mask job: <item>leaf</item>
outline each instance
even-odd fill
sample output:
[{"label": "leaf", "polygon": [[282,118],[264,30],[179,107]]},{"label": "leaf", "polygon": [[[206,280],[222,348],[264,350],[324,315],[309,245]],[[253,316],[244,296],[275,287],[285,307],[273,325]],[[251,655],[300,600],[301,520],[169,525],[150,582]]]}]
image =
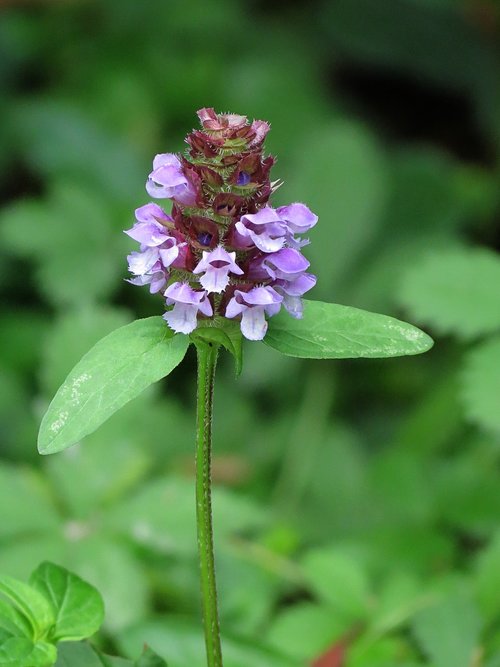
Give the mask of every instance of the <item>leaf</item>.
[{"label": "leaf", "polygon": [[333,287],[337,290],[346,282],[354,267],[371,243],[383,219],[388,188],[388,171],[384,154],[374,136],[360,123],[330,118],[326,123],[309,124],[309,132],[303,140],[296,144],[294,173],[286,181],[288,186],[277,193],[283,203],[289,203],[290,192],[299,201],[305,201],[319,217],[319,223],[308,235],[313,243],[305,249],[305,254],[310,261],[313,272],[318,274],[318,283],[314,292],[320,299],[328,299]]},{"label": "leaf", "polygon": [[334,611],[334,616],[351,621],[357,621],[366,617],[369,606],[369,595],[368,583],[364,571],[357,562],[343,554],[330,550],[316,550],[306,555],[303,564],[306,579],[316,597],[331,607]]},{"label": "leaf", "polygon": [[[8,539],[25,534],[38,534],[47,530],[57,529],[60,524],[58,514],[43,484],[42,478],[36,471],[2,463],[0,467],[0,538]],[[12,498],[16,499],[15,503],[11,502]]]},{"label": "leaf", "polygon": [[329,607],[306,602],[294,605],[281,612],[271,626],[267,636],[269,643],[278,650],[301,662],[321,653],[348,629],[333,613]]},{"label": "leaf", "polygon": [[33,639],[38,639],[44,637],[55,621],[55,615],[50,604],[44,596],[32,587],[16,579],[4,575],[0,575],[0,593],[10,600],[21,613],[28,619],[33,631]]},{"label": "leaf", "polygon": [[481,625],[481,620],[475,607],[468,599],[459,595],[454,595],[419,613],[413,621],[412,628],[417,641],[423,651],[430,659],[435,667],[470,667],[476,649],[479,644]]},{"label": "leaf", "polygon": [[9,637],[5,639],[0,638],[0,665],[7,667],[22,667],[27,664],[25,661],[33,651],[33,645],[31,641],[25,638],[17,637]]},{"label": "leaf", "polygon": [[55,396],[41,424],[38,443],[40,453],[49,454],[65,449],[93,431],[116,411],[150,385],[170,373],[183,359],[189,343],[188,337],[181,335],[173,335],[160,317],[152,317],[136,321],[116,330],[97,343],[74,368]]},{"label": "leaf", "polygon": [[[108,663],[104,661],[104,656],[101,657],[90,645],[85,642],[73,643],[66,643],[62,642],[58,648],[58,658],[55,667],[107,667],[113,665],[113,663]],[[125,663],[125,665],[131,665],[131,663]]]},{"label": "leaf", "polygon": [[444,334],[453,334],[465,339],[469,339],[500,329],[500,323],[500,257],[492,251],[485,248],[457,248],[436,251],[426,256],[408,269],[402,280],[399,296],[400,302],[409,309],[413,317],[420,321],[430,324],[438,331]]},{"label": "leaf", "polygon": [[135,667],[167,667],[167,663],[150,648],[146,648],[142,656],[135,662]]},{"label": "leaf", "polygon": [[222,318],[216,320],[217,326],[205,326],[197,328],[190,336],[194,341],[198,340],[202,340],[221,345],[229,352],[233,355],[235,363],[237,376],[241,374],[242,366],[242,336],[239,323]]},{"label": "leaf", "polygon": [[22,635],[29,639],[33,638],[32,630],[29,622],[26,617],[15,608],[2,598],[0,598],[0,627],[15,636]]},{"label": "leaf", "polygon": [[424,353],[432,347],[433,341],[429,336],[417,328],[394,318],[342,305],[310,301],[304,301],[304,314],[302,319],[293,319],[288,313],[283,312],[270,319],[268,331],[264,339],[265,343],[286,355],[304,358],[367,358],[390,357]]},{"label": "leaf", "polygon": [[469,419],[485,429],[500,432],[500,335],[484,342],[468,353],[465,359],[465,364],[462,376],[462,398],[465,408],[465,414]]},{"label": "leaf", "polygon": [[[117,640],[124,653],[135,656],[141,650],[145,642],[160,654],[165,655],[168,661],[168,667],[190,667],[207,664],[202,629],[194,622],[173,616],[166,616],[149,620],[130,627],[118,635]],[[222,649],[224,657],[224,667],[293,667],[297,667],[297,661],[289,659],[264,647],[242,640],[238,640],[222,636]]]},{"label": "leaf", "polygon": [[[64,380],[68,372],[90,348],[102,338],[116,329],[129,323],[131,319],[126,312],[115,308],[84,304],[77,309],[70,312],[63,312],[50,329],[46,337],[43,349],[43,361],[40,373],[44,392],[53,395]],[[78,337],[74,332],[78,330]]]},{"label": "leaf", "polygon": [[96,589],[76,575],[61,567],[49,562],[44,562],[33,573],[30,579],[30,584],[49,600],[52,604],[56,620],[50,636],[54,642],[58,641],[79,640],[92,636],[100,627],[104,618],[104,606],[102,598]]},{"label": "leaf", "polygon": [[34,646],[32,651],[24,663],[30,667],[48,667],[54,664],[57,659],[57,650],[54,644],[44,642],[37,642]]}]

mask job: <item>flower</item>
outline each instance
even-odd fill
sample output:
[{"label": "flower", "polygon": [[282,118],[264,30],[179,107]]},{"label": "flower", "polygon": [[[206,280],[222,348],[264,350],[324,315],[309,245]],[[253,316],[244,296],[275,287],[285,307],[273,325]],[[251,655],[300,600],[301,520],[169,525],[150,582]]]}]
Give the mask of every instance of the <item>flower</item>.
[{"label": "flower", "polygon": [[200,280],[201,285],[210,293],[214,292],[219,293],[223,291],[229,283],[229,272],[240,276],[244,273],[242,269],[235,264],[236,252],[228,253],[222,246],[218,246],[210,252],[203,251],[203,257],[193,270],[194,274],[204,273]]},{"label": "flower", "polygon": [[249,122],[246,116],[235,114],[218,114],[211,107],[198,110],[201,129],[193,130],[186,138],[188,149],[183,155],[164,153],[156,155],[146,186],[147,193],[155,199],[169,199],[173,202],[170,216],[154,201],[135,210],[136,223],[124,233],[139,244],[139,250],[129,254],[130,283],[141,286],[148,285],[151,293],[164,292],[167,310],[164,316],[168,326],[176,332],[190,334],[202,319],[213,318],[212,326],[218,326],[222,318],[238,319],[243,336],[251,340],[262,340],[268,328],[268,319],[280,311],[282,305],[292,317],[302,318],[302,296],[316,284],[316,277],[308,272],[309,262],[299,250],[310,242],[301,237],[317,224],[318,217],[304,204],[297,202],[276,208],[271,205],[271,195],[282,183],[269,177],[276,158],[264,154],[263,142],[271,126],[266,121],[256,120]]},{"label": "flower", "polygon": [[197,327],[197,316],[199,312],[208,317],[213,315],[213,310],[206,291],[194,291],[187,282],[175,282],[169,286],[165,292],[166,300],[167,305],[174,305],[173,309],[162,316],[174,331],[186,334],[190,333]]},{"label": "flower", "polygon": [[147,192],[154,198],[170,198],[188,206],[196,204],[196,192],[193,185],[187,178],[183,170],[182,164],[176,155],[169,153],[156,155],[153,162],[153,170],[149,175],[146,185]]},{"label": "flower", "polygon": [[273,316],[279,312],[283,298],[272,287],[267,286],[263,287],[256,287],[247,292],[236,289],[233,298],[229,301],[224,315],[228,318],[233,318],[241,315],[241,331],[246,338],[250,340],[262,340],[269,326],[264,315]]}]

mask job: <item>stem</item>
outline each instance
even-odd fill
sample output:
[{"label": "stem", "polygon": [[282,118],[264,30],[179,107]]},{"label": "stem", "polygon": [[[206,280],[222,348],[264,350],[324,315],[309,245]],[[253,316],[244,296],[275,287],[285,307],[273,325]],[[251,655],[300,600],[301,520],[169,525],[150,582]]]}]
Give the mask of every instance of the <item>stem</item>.
[{"label": "stem", "polygon": [[202,611],[208,667],[222,667],[222,659],[215,573],[211,499],[211,462],[213,395],[215,370],[218,352],[218,346],[211,343],[196,341],[198,369],[197,380],[197,418],[196,441],[196,504],[198,545],[201,576]]}]

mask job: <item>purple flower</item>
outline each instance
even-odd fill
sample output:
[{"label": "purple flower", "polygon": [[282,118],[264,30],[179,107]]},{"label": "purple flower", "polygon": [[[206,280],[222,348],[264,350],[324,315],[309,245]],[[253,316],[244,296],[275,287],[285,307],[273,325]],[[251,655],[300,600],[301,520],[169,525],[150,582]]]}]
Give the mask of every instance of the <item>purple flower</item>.
[{"label": "purple flower", "polygon": [[256,213],[244,215],[236,224],[235,227],[243,247],[247,247],[253,244],[261,251],[267,253],[278,251],[283,247],[288,230],[285,222],[273,208],[266,206]]},{"label": "purple flower", "polygon": [[317,280],[314,274],[304,273],[291,280],[278,279],[273,285],[277,292],[283,295],[283,305],[290,314],[297,319],[301,319],[303,312],[303,305],[301,296],[315,286]]},{"label": "purple flower", "polygon": [[307,206],[301,203],[295,203],[277,208],[277,213],[280,217],[287,225],[288,231],[287,238],[287,242],[290,247],[299,248],[309,243],[307,240],[300,240],[295,238],[294,234],[301,234],[306,232],[314,226],[318,220],[318,216],[313,213]]},{"label": "purple flower", "polygon": [[187,206],[195,205],[196,199],[196,193],[194,187],[186,177],[183,171],[181,161],[173,154],[168,153],[156,155],[153,162],[153,170],[150,174],[146,185],[146,189],[149,195],[155,198],[164,198],[173,199],[178,202]]},{"label": "purple flower", "polygon": [[138,286],[150,285],[150,293],[153,294],[157,293],[163,289],[166,284],[168,275],[163,271],[152,272],[152,273],[135,277],[127,280],[130,284]]},{"label": "purple flower", "polygon": [[227,252],[222,246],[218,246],[213,250],[209,252],[203,251],[203,257],[194,269],[192,273],[197,274],[204,273],[200,280],[201,285],[210,293],[215,292],[220,293],[225,289],[229,282],[229,272],[238,275],[243,275],[243,270],[235,264],[236,252]]},{"label": "purple flower", "polygon": [[239,290],[235,290],[233,298],[229,301],[224,315],[228,318],[233,318],[241,315],[241,330],[244,336],[250,340],[262,340],[267,330],[268,326],[264,315],[273,316],[279,312],[284,297],[279,294],[270,286],[256,287],[247,292]]},{"label": "purple flower", "polygon": [[161,208],[155,204],[151,203],[137,209],[135,213],[137,221],[131,229],[125,231],[126,234],[144,246],[149,247],[159,246],[166,241],[171,238],[169,231],[160,221],[171,223],[173,227],[173,221],[171,217],[165,214]]},{"label": "purple flower", "polygon": [[265,280],[270,278],[274,281],[272,285],[278,293],[283,295],[283,305],[290,314],[296,318],[302,317],[303,306],[300,297],[316,284],[316,277],[305,272],[311,263],[297,250],[292,248],[284,248],[277,252],[266,255],[254,261],[251,265],[249,271],[249,277],[254,280]]},{"label": "purple flower", "polygon": [[192,332],[197,326],[197,316],[199,312],[208,317],[213,316],[213,310],[206,291],[194,291],[187,282],[175,282],[169,286],[165,292],[166,300],[167,305],[174,305],[173,309],[162,316],[174,332],[188,334]]}]

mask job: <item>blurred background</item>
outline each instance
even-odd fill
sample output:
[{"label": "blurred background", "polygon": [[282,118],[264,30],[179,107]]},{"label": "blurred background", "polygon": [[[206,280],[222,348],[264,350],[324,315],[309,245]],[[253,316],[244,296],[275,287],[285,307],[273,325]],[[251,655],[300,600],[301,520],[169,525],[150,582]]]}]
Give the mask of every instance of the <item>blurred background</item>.
[{"label": "blurred background", "polygon": [[36,453],[36,429],[51,397],[77,359],[103,335],[135,318],[162,313],[162,301],[126,283],[126,255],[135,244],[121,232],[133,224],[133,210],[149,200],[143,187],[155,153],[182,151],[184,135],[197,125],[196,110],[204,105],[272,122],[267,149],[279,158],[273,175],[286,181],[272,203],[306,202],[321,218],[305,251],[319,280],[312,298],[352,305],[406,319],[430,332],[437,344],[424,357],[366,361],[319,362],[288,359],[260,343],[246,345],[243,375],[236,381],[231,358],[221,359],[216,390],[214,501],[220,602],[227,667],[500,667],[500,238],[498,189],[500,122],[499,52],[500,6],[495,0],[217,0],[123,0],[3,2],[0,9],[0,188],[3,204],[0,220],[0,572],[24,578],[44,558],[66,565],[102,589],[107,609],[105,632],[97,639],[106,649],[136,656],[146,640],[174,667],[204,665],[199,605],[193,496],[194,360],[192,355],[167,379],[122,410],[97,432],[63,454],[42,458]]}]

